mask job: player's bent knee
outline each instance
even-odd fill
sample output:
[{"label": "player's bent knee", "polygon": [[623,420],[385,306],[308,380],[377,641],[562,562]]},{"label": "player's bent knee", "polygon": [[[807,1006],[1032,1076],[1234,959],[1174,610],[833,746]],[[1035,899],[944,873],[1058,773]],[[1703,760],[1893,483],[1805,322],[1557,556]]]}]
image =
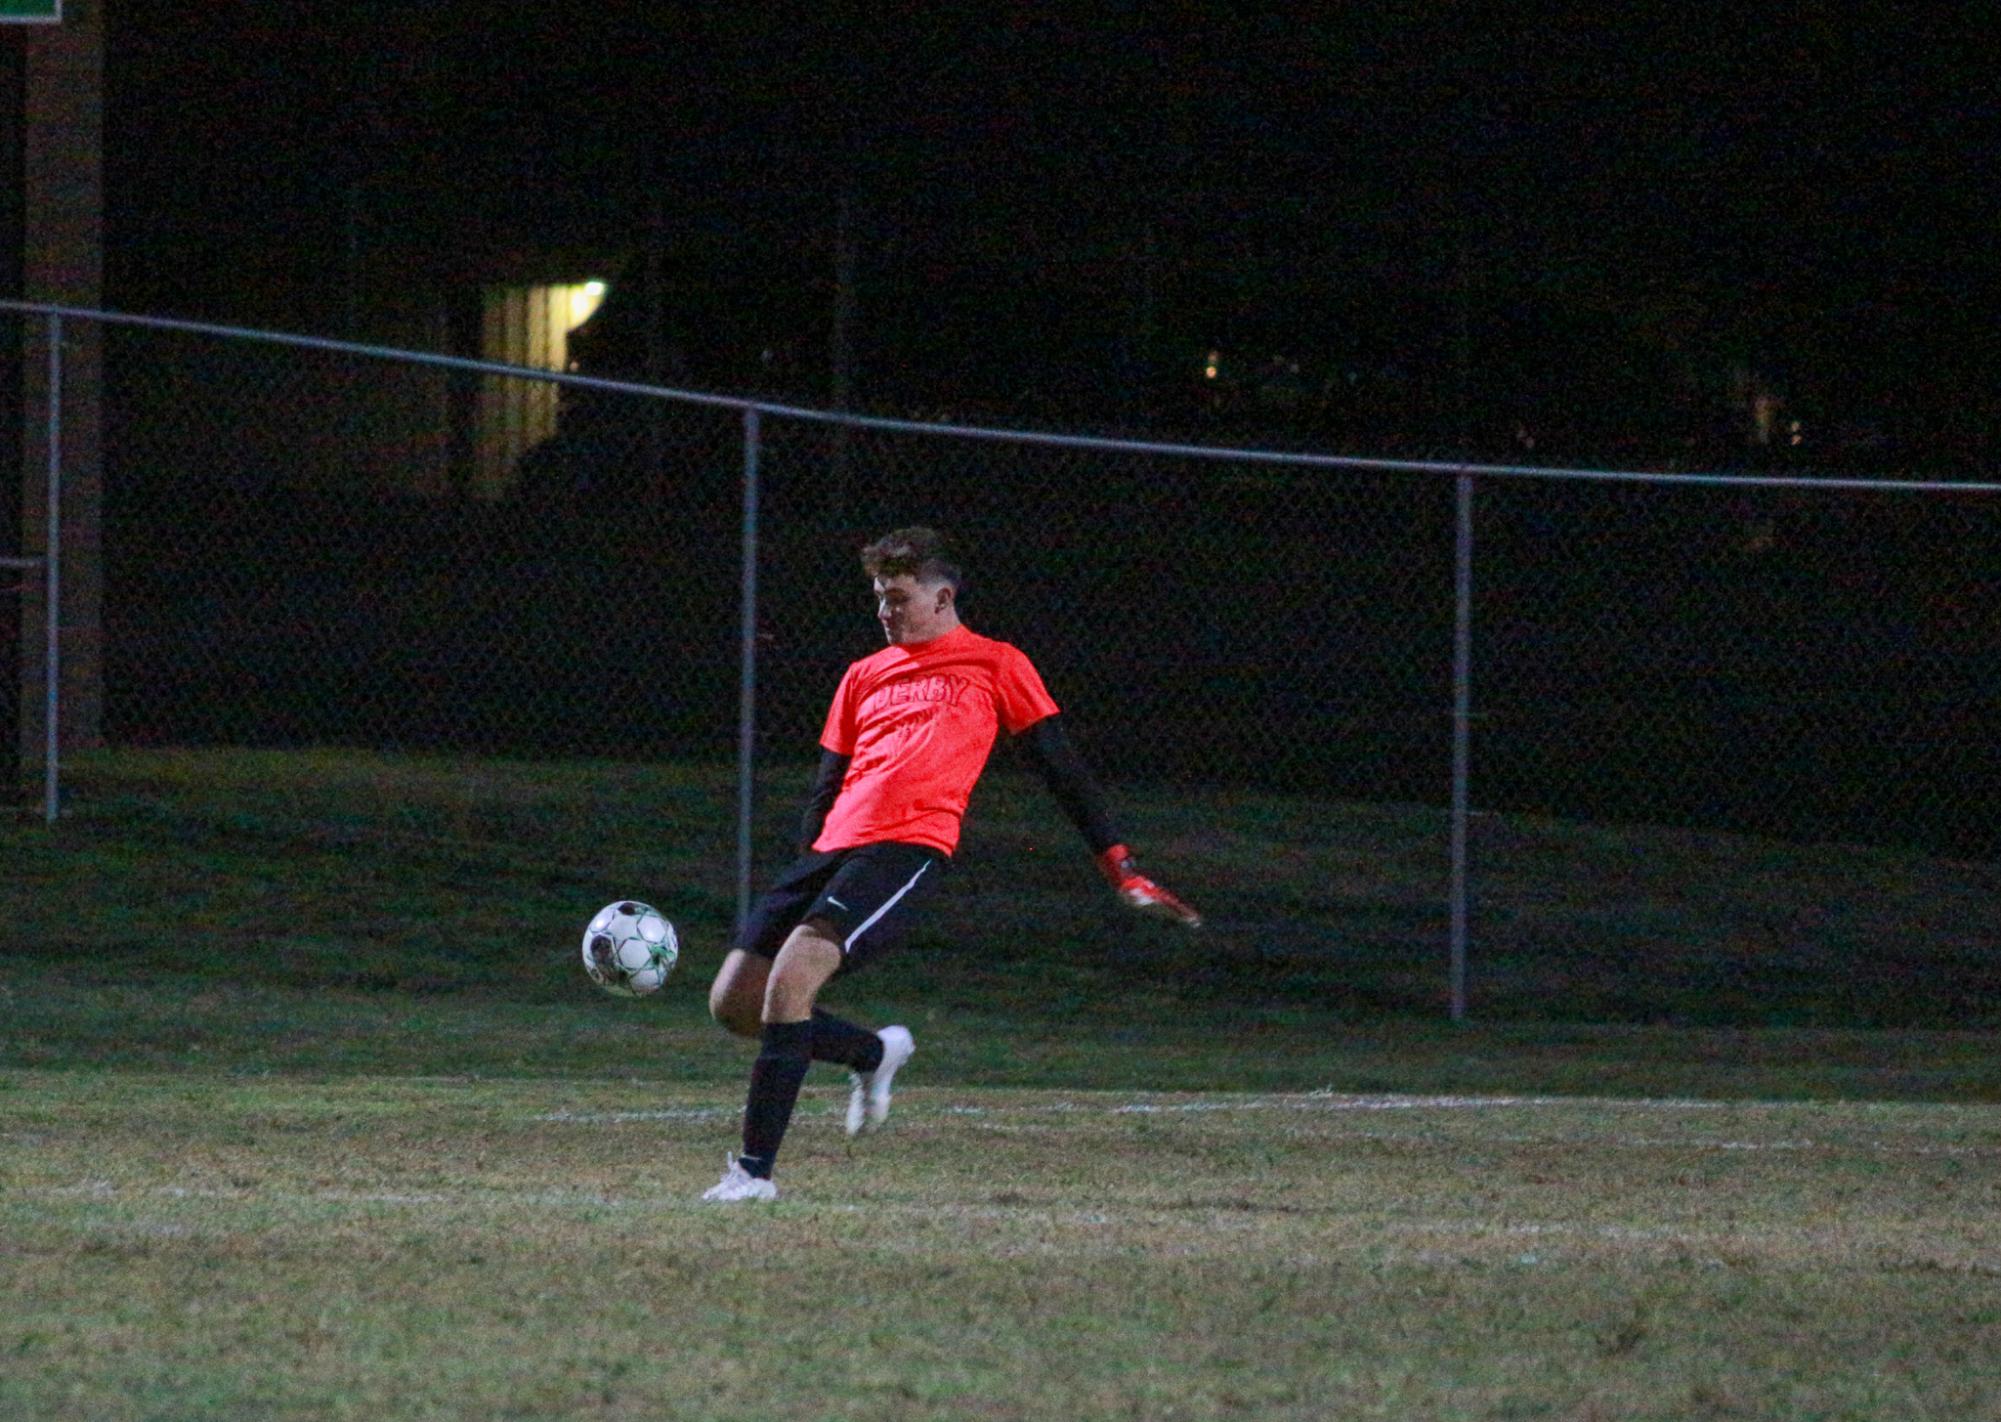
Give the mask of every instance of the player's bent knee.
[{"label": "player's bent knee", "polygon": [[709,1009],[713,1018],[734,1034],[756,1037],[761,1029],[761,1009],[771,965],[768,961],[735,949],[726,960],[712,984],[709,996]]},{"label": "player's bent knee", "polygon": [[761,1029],[761,1006],[766,991],[763,979],[753,983],[737,977],[727,981],[720,978],[712,988],[709,1000],[709,1009],[713,1018],[733,1034],[756,1037]]},{"label": "player's bent knee", "polygon": [[721,1025],[736,1036],[756,1037],[761,1031],[760,1003],[754,1001],[747,1003],[739,999],[726,999],[718,995],[712,995],[709,1006],[712,1017]]}]

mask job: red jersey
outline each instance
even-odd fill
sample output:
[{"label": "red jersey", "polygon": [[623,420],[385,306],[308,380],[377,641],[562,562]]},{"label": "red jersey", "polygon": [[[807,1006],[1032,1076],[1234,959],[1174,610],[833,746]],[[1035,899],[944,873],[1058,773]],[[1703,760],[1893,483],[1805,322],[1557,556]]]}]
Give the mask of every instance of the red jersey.
[{"label": "red jersey", "polygon": [[921,844],[949,854],[956,848],[965,809],[1001,726],[1017,734],[1058,711],[1034,666],[1015,646],[978,635],[962,625],[940,637],[914,646],[891,645],[849,666],[832,700],[821,741],[825,750],[851,758],[842,785],[813,848],[822,851],[887,841]]}]

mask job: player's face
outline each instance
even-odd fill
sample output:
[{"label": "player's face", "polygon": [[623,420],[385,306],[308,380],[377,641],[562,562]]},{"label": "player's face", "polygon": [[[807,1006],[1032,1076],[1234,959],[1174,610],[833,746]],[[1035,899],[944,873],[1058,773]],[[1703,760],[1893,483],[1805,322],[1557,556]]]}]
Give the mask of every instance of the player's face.
[{"label": "player's face", "polygon": [[905,574],[892,577],[875,577],[872,585],[877,603],[877,615],[887,642],[893,645],[912,645],[930,641],[950,630],[953,624],[952,603],[953,593],[949,583],[921,583],[915,575]]}]

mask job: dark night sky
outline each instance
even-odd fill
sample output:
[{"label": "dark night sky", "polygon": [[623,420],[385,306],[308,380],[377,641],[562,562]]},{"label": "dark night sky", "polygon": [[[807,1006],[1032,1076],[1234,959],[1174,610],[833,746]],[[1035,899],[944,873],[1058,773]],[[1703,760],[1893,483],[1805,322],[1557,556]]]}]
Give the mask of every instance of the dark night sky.
[{"label": "dark night sky", "polygon": [[862,215],[862,319],[963,331],[1091,299],[1141,249],[1157,318],[1175,341],[1404,350],[1409,360],[1443,359],[1457,282],[1478,290],[1469,339],[1484,370],[1514,363],[1536,380],[1589,353],[1563,349],[1564,330],[1613,326],[1660,347],[1749,358],[1860,407],[1994,386],[1992,173],[1982,139],[1995,117],[1969,21],[1913,21],[1888,7],[1675,7],[1675,20],[1479,17],[1460,4],[1324,7],[1314,27],[1288,17],[1063,19],[1058,11],[862,22],[823,7],[802,22],[763,8],[497,3],[116,7],[109,32],[110,292],[114,304],[232,316],[250,293],[337,274],[348,237],[346,192],[360,193],[361,238],[426,272],[479,272],[511,252],[629,249],[659,192],[673,241],[720,251],[780,284],[828,284],[836,194],[846,186]]}]

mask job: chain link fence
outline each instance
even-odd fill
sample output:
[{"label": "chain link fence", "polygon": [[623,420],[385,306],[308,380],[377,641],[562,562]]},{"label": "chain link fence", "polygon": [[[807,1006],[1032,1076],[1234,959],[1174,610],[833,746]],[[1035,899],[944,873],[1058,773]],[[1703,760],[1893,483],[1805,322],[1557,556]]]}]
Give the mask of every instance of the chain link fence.
[{"label": "chain link fence", "polygon": [[[508,384],[554,388],[536,377],[481,373],[125,326],[113,328],[107,352],[111,461],[105,505],[107,691],[104,736],[114,744],[340,745],[518,754],[726,756],[732,752],[737,646],[733,616],[737,472],[730,464],[737,412],[596,392],[607,419],[639,432],[661,424],[669,454],[647,499],[629,501],[613,479],[609,446],[592,448],[602,484],[559,497],[556,470],[525,461],[510,486],[481,488],[475,423],[480,402]],[[533,454],[552,466],[566,454],[546,447]]]},{"label": "chain link fence", "polygon": [[[1720,1020],[1758,1020],[1777,976],[1816,972],[1841,983],[1855,1021],[1994,1022],[1997,724],[2001,719],[2001,488],[1623,475],[1312,458],[858,420],[468,362],[132,318],[104,319],[103,739],[114,745],[344,746],[486,755],[755,763],[768,786],[805,785],[827,699],[845,664],[880,644],[856,550],[884,528],[925,521],[951,530],[970,555],[967,621],[1032,653],[1092,764],[1218,922],[1210,951],[1260,955],[1280,974],[1301,955],[1344,955],[1399,987],[1361,1006],[1458,1008],[1451,924],[1470,929],[1473,1012],[1649,1019],[1664,1001],[1713,1000]],[[952,926],[976,934],[984,900],[1022,872],[1090,879],[1083,857],[985,841],[975,806]],[[769,792],[746,806],[739,846],[763,859],[790,838],[798,805]],[[1914,986],[1894,944],[1949,939],[1950,981]],[[740,720],[745,675],[755,677],[755,719]],[[1048,845],[1075,846],[1051,806]],[[1801,901],[1830,905],[1822,922],[1800,922]],[[1005,746],[994,779],[1022,778]],[[1260,860],[1308,870],[1261,878]]]},{"label": "chain link fence", "polygon": [[2001,569],[2001,502],[1977,490],[1493,480],[1481,482],[1474,686],[1478,689],[1475,776],[1477,849],[1480,952],[1517,965],[1516,986],[1531,996],[1557,994],[1586,1016],[1617,1021],[1644,1014],[1646,1001],[1700,1002],[1715,1021],[1770,1021],[1774,1004],[1813,996],[1818,1020],[1884,1025],[1993,1023],[2001,973],[2001,927],[1993,907],[2001,835],[1993,809],[2001,783],[2001,622],[1988,589]]}]

